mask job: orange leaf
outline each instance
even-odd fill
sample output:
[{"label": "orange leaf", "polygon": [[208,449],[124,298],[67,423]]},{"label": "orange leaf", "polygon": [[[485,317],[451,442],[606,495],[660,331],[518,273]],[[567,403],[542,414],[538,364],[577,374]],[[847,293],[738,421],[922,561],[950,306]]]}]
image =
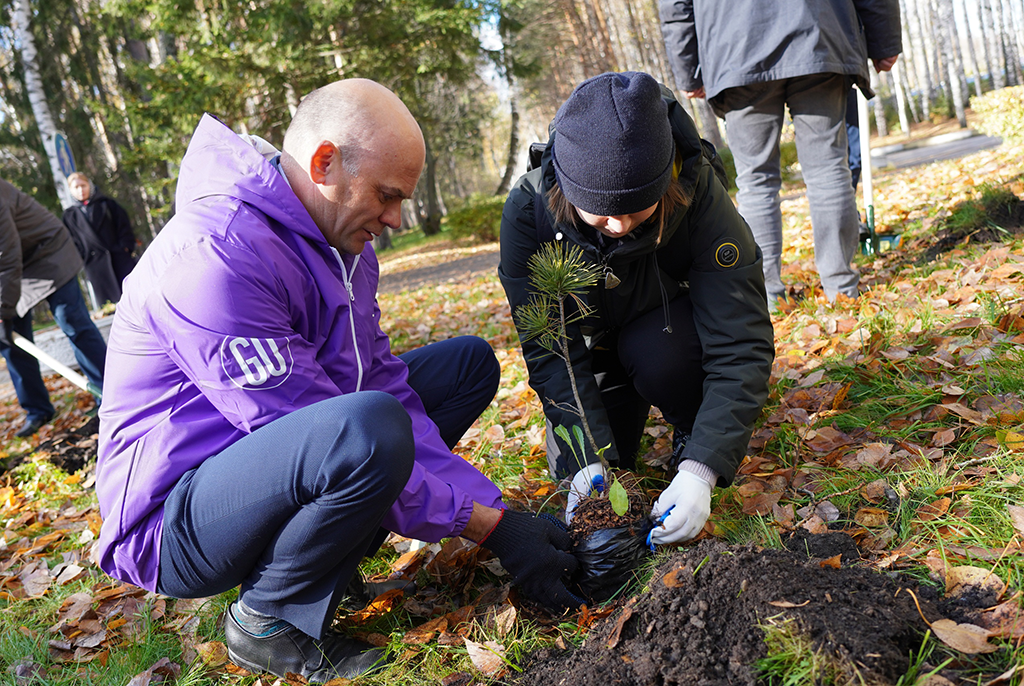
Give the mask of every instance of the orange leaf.
[{"label": "orange leaf", "polygon": [[932,521],[939,518],[947,512],[951,503],[951,498],[945,497],[933,502],[922,506],[916,511],[916,518],[922,521]]},{"label": "orange leaf", "polygon": [[823,568],[826,567],[830,567],[836,569],[841,569],[841,553],[834,556],[819,562],[819,566]]}]

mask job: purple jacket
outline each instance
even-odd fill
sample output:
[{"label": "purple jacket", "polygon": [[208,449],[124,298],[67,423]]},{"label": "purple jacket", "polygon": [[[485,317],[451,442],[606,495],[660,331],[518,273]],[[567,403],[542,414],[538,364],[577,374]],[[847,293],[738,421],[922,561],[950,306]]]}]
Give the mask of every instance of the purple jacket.
[{"label": "purple jacket", "polygon": [[161,232],[127,280],[108,343],[96,485],[103,521],[97,557],[104,572],[153,591],[157,583],[164,500],[182,475],[252,431],[295,410],[332,397],[361,390],[384,390],[399,399],[411,416],[416,443],[416,463],[406,487],[383,521],[383,526],[405,536],[432,541],[460,533],[469,520],[474,502],[500,508],[500,491],[474,467],[448,450],[408,384],[406,364],[391,354],[376,301],[379,267],[369,243],[361,256],[339,255],[326,241],[281,174],[252,147],[212,117],[203,116],[183,160],[176,196],[177,213]]}]

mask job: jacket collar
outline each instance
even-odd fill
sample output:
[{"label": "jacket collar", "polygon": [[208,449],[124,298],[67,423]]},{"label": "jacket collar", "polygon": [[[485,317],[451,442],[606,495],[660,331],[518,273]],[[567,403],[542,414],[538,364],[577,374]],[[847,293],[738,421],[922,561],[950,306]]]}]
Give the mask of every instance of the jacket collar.
[{"label": "jacket collar", "polygon": [[181,165],[175,201],[180,209],[205,197],[225,195],[256,207],[270,218],[322,247],[326,251],[329,247],[324,237],[281,173],[252,146],[211,115],[204,114],[192,137]]}]

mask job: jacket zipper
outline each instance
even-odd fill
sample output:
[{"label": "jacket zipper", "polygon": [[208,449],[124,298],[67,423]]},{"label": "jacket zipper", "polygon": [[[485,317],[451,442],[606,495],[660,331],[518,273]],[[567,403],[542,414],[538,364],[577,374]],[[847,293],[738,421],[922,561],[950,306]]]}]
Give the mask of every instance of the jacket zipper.
[{"label": "jacket zipper", "polygon": [[355,352],[358,373],[357,375],[356,392],[360,392],[363,375],[363,368],[359,351],[354,318],[354,308],[353,304],[355,300],[353,288],[351,281],[351,276],[354,272],[359,260],[359,255],[355,255],[351,271],[347,270],[345,266],[338,250],[331,246],[331,250],[335,256],[337,260],[342,273],[343,283],[350,300],[349,313],[350,324],[353,343],[353,348]]}]

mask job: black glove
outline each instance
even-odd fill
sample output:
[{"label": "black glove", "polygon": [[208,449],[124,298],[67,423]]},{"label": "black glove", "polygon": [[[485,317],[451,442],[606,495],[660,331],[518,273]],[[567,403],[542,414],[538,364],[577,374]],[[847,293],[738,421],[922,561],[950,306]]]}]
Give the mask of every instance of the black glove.
[{"label": "black glove", "polygon": [[562,578],[568,578],[576,569],[577,561],[569,551],[571,547],[571,540],[567,532],[552,520],[545,517],[536,517],[531,514],[506,509],[492,532],[479,544],[495,553],[502,565],[513,576],[513,581],[526,596],[553,610],[574,609],[582,605],[584,601],[567,590]]},{"label": "black glove", "polygon": [[13,321],[10,319],[2,319],[2,333],[0,333],[0,345],[4,345],[8,347],[14,347],[13,336]]}]

